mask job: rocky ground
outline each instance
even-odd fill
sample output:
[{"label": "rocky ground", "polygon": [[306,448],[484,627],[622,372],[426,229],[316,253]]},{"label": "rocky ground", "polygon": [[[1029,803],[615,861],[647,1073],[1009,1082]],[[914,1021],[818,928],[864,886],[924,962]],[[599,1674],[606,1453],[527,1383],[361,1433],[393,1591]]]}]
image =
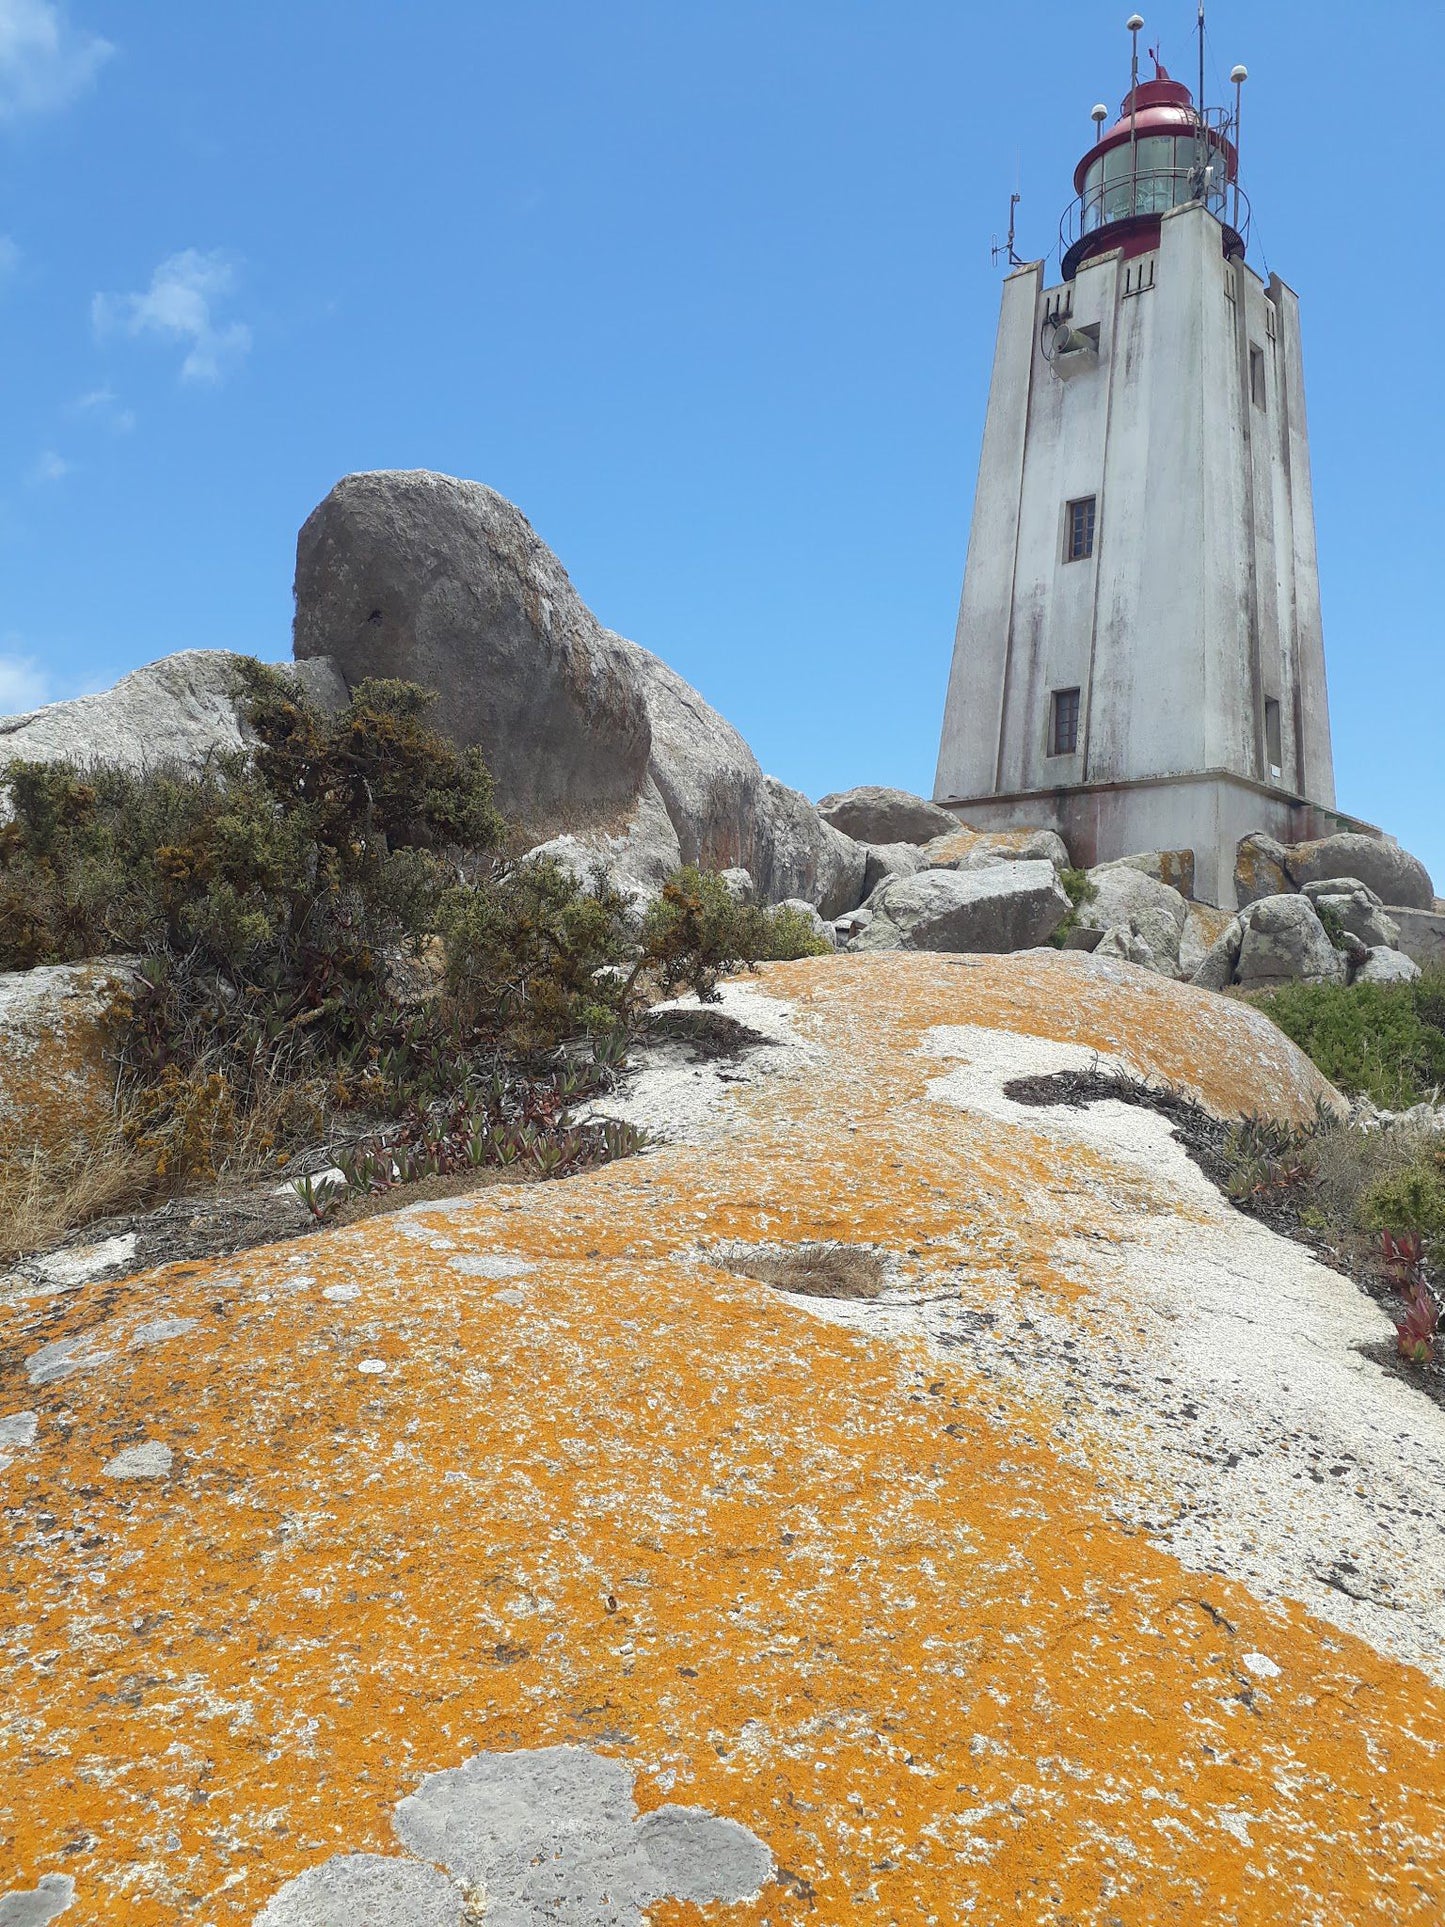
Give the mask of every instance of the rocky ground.
[{"label": "rocky ground", "polygon": [[708,1920],[1361,1922],[1432,1918],[1444,1904],[1439,1783],[1445,1736],[1445,1413],[1371,1357],[1393,1334],[1382,1310],[1303,1247],[1231,1208],[1158,1113],[1134,1103],[1023,1104],[1010,1086],[1102,1065],[1175,1087],[1221,1118],[1251,1109],[1304,1119],[1328,1089],[1258,1012],[1113,960],[1034,951],[1011,958],[869,955],[774,966],[725,992],[722,1013],[770,1042],[730,1057],[677,1047],[636,1080],[623,1107],[671,1143],[563,1184],[491,1187],[291,1243],[22,1296],[0,1310],[6,1591],[3,1919],[221,1923]]}]

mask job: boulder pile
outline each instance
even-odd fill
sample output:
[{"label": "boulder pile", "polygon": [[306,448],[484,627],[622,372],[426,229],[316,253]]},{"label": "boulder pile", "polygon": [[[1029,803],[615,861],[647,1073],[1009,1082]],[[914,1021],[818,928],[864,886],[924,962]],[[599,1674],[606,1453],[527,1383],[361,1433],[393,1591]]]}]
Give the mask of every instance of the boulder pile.
[{"label": "boulder pile", "polygon": [[[763,771],[739,733],[661,660],[597,622],[558,561],[517,508],[486,486],[424,471],[358,473],[342,480],[309,517],[298,536],[292,671],[312,698],[335,710],[366,677],[402,678],[437,690],[436,723],[460,744],[480,747],[495,780],[499,808],[542,853],[583,874],[602,866],[618,886],[646,900],[681,863],[722,870],[739,896],[815,911],[826,937],[842,949],[1005,952],[1047,944],[1089,951],[1208,988],[1264,988],[1287,982],[1398,981],[1445,957],[1445,913],[1423,864],[1388,839],[1349,832],[1286,848],[1261,834],[1244,838],[1235,870],[1238,911],[1196,902],[1192,850],[1144,852],[1078,871],[1059,835],[1043,827],[977,832],[935,803],[901,790],[871,784],[811,801]],[[109,691],[0,721],[0,756],[199,763],[245,744],[234,655],[188,650],[131,674]]]}]

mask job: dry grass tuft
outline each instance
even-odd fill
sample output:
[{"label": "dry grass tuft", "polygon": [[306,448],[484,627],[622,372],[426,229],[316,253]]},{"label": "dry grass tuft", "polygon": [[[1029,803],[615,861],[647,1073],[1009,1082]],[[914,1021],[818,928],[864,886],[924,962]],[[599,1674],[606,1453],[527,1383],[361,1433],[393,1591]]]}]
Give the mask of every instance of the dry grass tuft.
[{"label": "dry grass tuft", "polygon": [[737,1275],[754,1279],[789,1293],[846,1300],[869,1300],[878,1298],[888,1284],[888,1268],[881,1254],[867,1247],[826,1243],[802,1243],[795,1245],[736,1247],[712,1254],[712,1261]]},{"label": "dry grass tuft", "polygon": [[154,1164],[132,1147],[118,1121],[92,1143],[83,1143],[64,1158],[48,1157],[37,1151],[28,1158],[0,1159],[0,1262],[8,1262],[52,1246],[77,1227],[114,1213],[144,1205],[153,1199],[156,1184]]}]

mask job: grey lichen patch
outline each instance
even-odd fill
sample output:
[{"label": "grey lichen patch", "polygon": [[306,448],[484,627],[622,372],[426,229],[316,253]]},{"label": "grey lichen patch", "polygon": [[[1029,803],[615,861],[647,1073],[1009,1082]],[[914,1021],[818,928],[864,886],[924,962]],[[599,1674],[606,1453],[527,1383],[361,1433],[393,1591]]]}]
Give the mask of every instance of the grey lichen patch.
[{"label": "grey lichen patch", "polygon": [[537,1268],[534,1263],[503,1253],[484,1254],[464,1253],[448,1259],[450,1268],[465,1276],[502,1281],[517,1278],[535,1272]]},{"label": "grey lichen patch", "polygon": [[877,1300],[892,1282],[893,1265],[885,1254],[870,1246],[805,1242],[792,1244],[726,1245],[708,1252],[709,1261],[740,1276],[754,1279],[791,1294],[847,1300]]},{"label": "grey lichen patch", "polygon": [[199,1321],[188,1317],[171,1317],[152,1320],[137,1327],[130,1337],[130,1348],[135,1349],[159,1344],[183,1335],[194,1329]]},{"label": "grey lichen patch", "polygon": [[27,1411],[0,1417],[0,1449],[28,1448],[34,1444],[38,1427],[38,1414]]},{"label": "grey lichen patch", "polygon": [[411,1859],[360,1854],[337,1856],[304,1872],[280,1890],[257,1919],[256,1927],[463,1927],[463,1896],[455,1884],[435,1868]]},{"label": "grey lichen patch", "polygon": [[[477,1918],[494,1927],[644,1927],[646,1907],[667,1897],[704,1905],[753,1899],[774,1876],[774,1860],[765,1845],[745,1827],[701,1810],[668,1805],[639,1818],[628,1766],[583,1747],[559,1746],[540,1750],[481,1755],[429,1776],[395,1809],[394,1830],[418,1860],[396,1861],[361,1855],[338,1857],[288,1882],[258,1918],[254,1927],[392,1927],[453,1927]],[[404,1889],[397,1869],[413,1865],[435,1884],[439,1864],[460,1883],[441,1891],[420,1881]]]},{"label": "grey lichen patch", "polygon": [[45,1927],[73,1904],[75,1893],[74,1883],[68,1876],[49,1874],[42,1877],[35,1888],[8,1892],[0,1896],[0,1927]]},{"label": "grey lichen patch", "polygon": [[32,1386],[42,1386],[58,1382],[77,1372],[94,1368],[111,1357],[110,1350],[93,1346],[89,1334],[52,1341],[30,1356],[26,1362],[27,1378]]},{"label": "grey lichen patch", "polygon": [[158,1441],[147,1441],[123,1450],[106,1463],[103,1469],[105,1475],[112,1478],[134,1480],[168,1477],[173,1463],[173,1454],[169,1447]]}]

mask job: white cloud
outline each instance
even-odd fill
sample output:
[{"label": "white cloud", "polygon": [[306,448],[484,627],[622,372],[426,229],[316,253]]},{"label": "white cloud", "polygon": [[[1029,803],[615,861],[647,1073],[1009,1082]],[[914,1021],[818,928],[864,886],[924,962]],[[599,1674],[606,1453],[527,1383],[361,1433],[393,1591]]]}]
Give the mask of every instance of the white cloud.
[{"label": "white cloud", "polygon": [[61,5],[52,0],[0,0],[0,122],[61,109],[85,91],[115,50],[105,39],[70,24]]},{"label": "white cloud", "polygon": [[71,464],[54,449],[45,449],[40,455],[30,472],[29,479],[33,484],[41,485],[60,482],[71,470]]},{"label": "white cloud", "polygon": [[8,646],[13,639],[7,637],[0,645],[0,715],[22,713],[45,702],[49,696],[49,683],[34,657],[22,654]]},{"label": "white cloud", "polygon": [[96,294],[92,302],[92,320],[98,335],[118,331],[133,337],[150,334],[188,344],[180,372],[182,381],[216,383],[248,353],[252,334],[245,323],[220,321],[213,309],[233,292],[236,279],[235,263],[222,251],[202,252],[190,248],[167,258],[156,269],[145,293],[121,295]]},{"label": "white cloud", "polygon": [[114,391],[106,386],[83,394],[70,403],[65,412],[71,419],[98,421],[116,435],[127,434],[135,428],[137,419],[134,411],[122,405]]}]

